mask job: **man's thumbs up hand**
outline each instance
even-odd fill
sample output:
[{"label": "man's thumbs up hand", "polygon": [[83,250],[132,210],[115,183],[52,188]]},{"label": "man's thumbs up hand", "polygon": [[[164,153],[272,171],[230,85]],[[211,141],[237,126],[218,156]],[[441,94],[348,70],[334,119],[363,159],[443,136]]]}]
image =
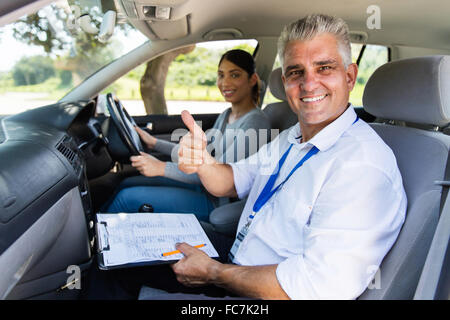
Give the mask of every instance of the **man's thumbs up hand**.
[{"label": "man's thumbs up hand", "polygon": [[200,135],[205,136],[204,132],[203,131],[199,125],[197,124],[192,116],[187,110],[183,110],[181,114],[181,116],[182,120],[188,129],[191,133],[199,136],[200,138]]},{"label": "man's thumbs up hand", "polygon": [[206,136],[204,132],[194,120],[192,116],[188,111],[184,110],[181,114],[182,120],[190,132],[181,138],[179,145],[179,149],[178,153],[179,157],[178,162],[178,166],[180,170],[188,174],[194,173],[198,172],[200,166],[206,163],[215,163],[214,159],[210,156],[206,150],[207,142]]}]

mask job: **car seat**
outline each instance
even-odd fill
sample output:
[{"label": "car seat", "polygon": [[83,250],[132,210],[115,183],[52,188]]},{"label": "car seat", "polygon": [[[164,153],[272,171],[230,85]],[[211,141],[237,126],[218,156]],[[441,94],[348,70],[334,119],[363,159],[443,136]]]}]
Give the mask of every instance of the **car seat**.
[{"label": "car seat", "polygon": [[395,61],[383,65],[375,71],[366,84],[363,100],[365,110],[378,118],[371,126],[394,152],[402,177],[408,201],[405,223],[394,245],[384,259],[379,269],[379,284],[371,286],[358,299],[412,299],[427,255],[440,214],[442,186],[435,181],[444,181],[450,146],[450,137],[439,130],[450,123],[450,56],[428,56]]},{"label": "car seat", "polygon": [[272,95],[282,101],[267,104],[263,110],[266,114],[270,120],[272,129],[278,129],[280,132],[292,126],[298,122],[297,115],[293,112],[288,104],[283,84],[281,78],[282,73],[281,68],[276,68],[271,72],[269,80],[269,88]]}]

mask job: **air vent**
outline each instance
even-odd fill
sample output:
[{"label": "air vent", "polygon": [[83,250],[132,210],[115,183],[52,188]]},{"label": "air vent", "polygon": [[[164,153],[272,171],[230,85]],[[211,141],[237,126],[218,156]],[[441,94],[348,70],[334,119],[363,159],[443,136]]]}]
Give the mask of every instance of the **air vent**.
[{"label": "air vent", "polygon": [[73,151],[64,145],[63,144],[59,144],[57,147],[57,150],[61,152],[69,161],[71,163],[73,163],[74,160],[76,155]]},{"label": "air vent", "polygon": [[66,158],[78,174],[80,167],[77,154],[70,147],[71,142],[70,138],[66,136],[63,140],[62,140],[56,145],[56,149]]}]

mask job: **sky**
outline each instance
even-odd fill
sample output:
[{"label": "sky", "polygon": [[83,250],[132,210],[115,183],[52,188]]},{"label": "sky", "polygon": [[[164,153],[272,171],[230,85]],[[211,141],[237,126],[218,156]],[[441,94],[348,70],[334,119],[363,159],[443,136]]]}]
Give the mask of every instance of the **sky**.
[{"label": "sky", "polygon": [[[41,47],[29,45],[16,40],[13,36],[12,24],[0,27],[0,72],[11,70],[15,63],[24,56],[30,56],[42,54],[46,54]],[[126,37],[120,32],[115,32],[113,37],[117,37],[124,46],[122,47],[132,49],[143,43],[145,39],[145,37],[139,33],[131,37],[130,36]]]},{"label": "sky", "polygon": [[[28,45],[14,39],[12,28],[12,24],[10,24],[0,28],[0,72],[3,72],[11,70],[16,62],[25,56],[29,56],[45,54],[44,50],[41,47]],[[144,42],[145,38],[142,34],[138,32],[132,36],[125,36],[119,32],[115,32],[114,37],[118,38],[119,43],[123,44],[123,48],[127,48],[130,50],[136,47]],[[242,43],[242,40],[238,40],[234,41],[216,41],[207,43],[199,44],[200,47],[213,48],[221,48],[230,47],[234,42],[238,43]],[[69,24],[68,21],[57,21],[52,13],[51,7],[47,6],[39,11],[39,15],[44,15],[49,14],[50,20],[54,22],[59,28],[67,28]],[[63,1],[59,5],[64,5],[68,7],[67,3]],[[91,2],[94,0],[88,0]]]},{"label": "sky", "polygon": [[[0,72],[8,71],[11,70],[15,63],[24,56],[30,56],[42,54],[46,54],[41,47],[28,45],[14,39],[11,25],[0,28]],[[143,42],[144,36],[123,37],[125,36],[117,35],[120,40],[120,43],[124,44],[123,48],[134,48]],[[208,48],[223,48],[233,46],[236,41],[235,45],[242,43],[242,40],[237,40],[234,41],[217,41],[199,44],[198,46]]]},{"label": "sky", "polygon": [[0,72],[11,70],[13,66],[21,57],[42,54],[44,54],[44,50],[38,46],[33,47],[17,41],[13,38],[12,33],[12,29],[10,25],[1,28],[0,39],[0,50],[1,54],[0,63]]}]

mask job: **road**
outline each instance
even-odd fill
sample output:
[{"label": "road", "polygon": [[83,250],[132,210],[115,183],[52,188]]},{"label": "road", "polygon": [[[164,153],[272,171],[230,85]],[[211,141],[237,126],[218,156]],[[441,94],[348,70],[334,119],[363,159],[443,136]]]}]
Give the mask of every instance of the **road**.
[{"label": "road", "polygon": [[[55,101],[45,100],[46,93],[33,93],[9,92],[4,94],[0,94],[0,114],[7,115],[19,113],[30,109],[55,103]],[[167,101],[168,113],[171,114],[180,114],[182,110],[189,110],[192,114],[211,113],[220,113],[227,108],[231,104],[224,102],[194,101]],[[145,115],[145,109],[142,101],[136,100],[121,100],[130,115]]]}]

